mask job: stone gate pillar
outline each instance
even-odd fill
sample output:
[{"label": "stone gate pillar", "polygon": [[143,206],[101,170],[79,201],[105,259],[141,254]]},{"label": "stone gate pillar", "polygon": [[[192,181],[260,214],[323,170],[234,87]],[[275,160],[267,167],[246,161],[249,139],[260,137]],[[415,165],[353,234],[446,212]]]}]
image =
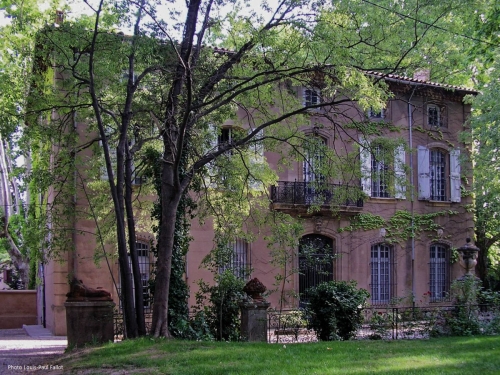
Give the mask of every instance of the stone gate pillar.
[{"label": "stone gate pillar", "polygon": [[74,279],[70,285],[70,291],[67,295],[68,299],[65,301],[68,348],[81,347],[87,344],[94,344],[114,341],[114,310],[115,304],[112,300],[110,293],[100,288],[96,289],[86,287],[80,280]]},{"label": "stone gate pillar", "polygon": [[68,346],[69,348],[82,347],[86,344],[90,344],[105,343],[110,341],[114,341],[114,311],[115,303],[111,301],[80,301],[78,302],[65,302]]},{"label": "stone gate pillar", "polygon": [[247,283],[243,289],[251,298],[251,300],[240,303],[241,315],[241,336],[244,341],[259,342],[267,342],[267,332],[268,328],[267,315],[267,310],[270,305],[260,294],[266,291],[266,288],[256,277]]},{"label": "stone gate pillar", "polygon": [[270,303],[265,301],[252,301],[250,302],[246,302],[240,303],[241,315],[241,336],[244,341],[257,342],[267,342],[267,332],[268,328],[267,313]]}]

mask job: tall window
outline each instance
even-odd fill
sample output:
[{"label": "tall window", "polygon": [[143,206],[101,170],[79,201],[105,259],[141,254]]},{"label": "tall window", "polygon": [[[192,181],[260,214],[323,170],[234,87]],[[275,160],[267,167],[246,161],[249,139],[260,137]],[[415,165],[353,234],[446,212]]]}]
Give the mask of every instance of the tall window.
[{"label": "tall window", "polygon": [[430,175],[430,186],[431,200],[440,201],[444,201],[447,199],[446,194],[446,176],[445,172],[446,164],[445,153],[439,150],[435,149],[430,151],[429,163]]},{"label": "tall window", "polygon": [[[143,289],[143,302],[144,312],[147,313],[151,312],[152,301],[149,283],[152,267],[152,261],[149,243],[142,241],[136,241],[136,248],[138,257],[138,261],[141,278],[141,281]],[[129,266],[130,273],[129,274],[130,279],[135,293],[135,291],[130,253],[128,256]]]},{"label": "tall window", "polygon": [[324,190],[320,185],[325,181],[325,177],[322,171],[324,160],[324,156],[326,140],[320,137],[312,137],[307,140],[305,146],[306,158],[303,164],[304,191],[305,201],[306,204],[321,204],[327,199],[323,196]]},{"label": "tall window", "polygon": [[427,115],[428,125],[430,126],[439,127],[443,125],[441,119],[441,112],[440,107],[434,104],[429,104],[427,107]]},{"label": "tall window", "polygon": [[219,272],[221,273],[229,269],[239,278],[244,279],[247,277],[249,271],[248,252],[248,244],[245,240],[241,239],[237,239],[229,245],[232,251],[229,261],[226,264],[219,268]]},{"label": "tall window", "polygon": [[308,302],[308,290],[323,282],[334,280],[333,269],[334,251],[332,239],[322,235],[310,234],[302,237],[299,246],[299,293],[301,306]]},{"label": "tall window", "polygon": [[385,147],[381,144],[371,143],[363,137],[360,137],[360,156],[361,178],[361,185],[364,193],[371,197],[378,197],[382,198],[393,197],[399,199],[406,199],[405,148],[401,145],[393,148]]},{"label": "tall window", "polygon": [[453,149],[448,152],[442,149],[430,149],[425,146],[418,146],[418,198],[422,200],[427,200],[461,202],[461,180],[460,153],[460,149]]},{"label": "tall window", "polygon": [[430,277],[429,290],[431,293],[430,300],[434,302],[445,300],[448,296],[450,286],[448,249],[446,246],[439,244],[435,244],[430,247]]},{"label": "tall window", "polygon": [[388,152],[384,148],[380,146],[376,146],[373,151],[371,155],[372,188],[371,195],[373,197],[390,197],[389,191],[390,179],[390,174],[388,164]]},{"label": "tall window", "polygon": [[385,244],[376,244],[371,247],[371,260],[370,264],[371,272],[371,295],[372,303],[389,303],[392,296],[392,249]]}]

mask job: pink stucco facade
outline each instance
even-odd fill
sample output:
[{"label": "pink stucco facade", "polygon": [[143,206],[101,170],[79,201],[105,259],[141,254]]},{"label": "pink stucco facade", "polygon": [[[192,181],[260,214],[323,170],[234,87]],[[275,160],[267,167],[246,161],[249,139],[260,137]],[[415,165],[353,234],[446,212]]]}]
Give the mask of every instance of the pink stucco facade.
[{"label": "pink stucco facade", "polygon": [[[372,303],[386,303],[389,299],[400,298],[415,295],[415,302],[428,298],[430,290],[441,291],[449,287],[450,282],[463,274],[463,269],[453,259],[453,249],[462,246],[468,237],[473,237],[473,215],[467,208],[472,202],[472,198],[463,192],[471,189],[471,166],[466,160],[468,146],[461,141],[461,134],[467,130],[466,121],[471,109],[461,101],[470,91],[458,89],[452,90],[442,86],[415,80],[393,77],[386,80],[395,96],[387,103],[382,119],[376,116],[371,117],[353,106],[350,118],[370,122],[384,121],[392,123],[397,130],[384,132],[383,137],[403,139],[406,145],[404,153],[399,154],[405,166],[404,178],[407,182],[404,196],[396,198],[394,192],[385,197],[367,196],[362,205],[340,205],[334,214],[326,205],[314,213],[307,213],[307,204],[284,202],[278,198],[270,202],[270,209],[280,210],[304,219],[304,236],[313,235],[331,242],[335,256],[331,262],[332,278],[338,280],[356,280],[359,286],[378,296]],[[96,241],[94,236],[95,226],[91,220],[78,219],[75,224],[76,232],[72,235],[75,251],[65,254],[62,262],[52,262],[45,266],[44,275],[45,321],[48,328],[57,335],[65,334],[65,316],[64,307],[65,295],[69,290],[68,277],[73,275],[92,288],[101,287],[110,291],[118,306],[118,297],[113,281],[119,282],[117,262],[109,249],[108,259],[95,257]],[[357,213],[371,213],[387,220],[402,210],[417,215],[448,211],[433,219],[440,225],[440,231],[418,233],[414,240],[410,238],[396,243],[387,243],[382,228],[368,230],[342,231]],[[196,219],[192,221],[191,233],[193,240],[186,258],[186,281],[191,291],[189,305],[194,305],[197,280],[213,281],[213,275],[201,266],[201,262],[214,246],[214,232],[210,218],[201,225]],[[251,278],[256,277],[272,290],[276,275],[284,270],[271,264],[264,230],[252,243],[246,244],[246,265],[251,271]],[[337,137],[326,125],[319,130],[312,127],[316,121],[327,121],[311,113],[311,125],[305,123],[303,133],[321,137],[329,148],[353,152],[359,147],[359,136],[354,130],[344,138]],[[418,149],[443,157],[438,167],[427,173],[442,173],[438,199],[421,196],[426,190],[418,185],[427,178],[419,166],[426,152]],[[288,169],[279,173],[279,181],[294,183],[306,180],[302,163],[296,162]],[[292,294],[299,294],[302,282],[299,274],[294,274],[284,286]],[[457,160],[460,164],[460,170],[458,200],[452,167]],[[154,238],[144,227],[140,232],[140,240],[147,243]],[[267,296],[272,307],[278,307],[280,292]],[[299,307],[299,298],[287,298],[285,308]],[[267,160],[273,167],[277,164],[278,154],[266,153]],[[429,117],[434,115],[434,107],[443,123],[429,124]],[[299,250],[295,249],[296,256],[291,260],[289,267],[299,268]],[[81,194],[77,199],[77,204],[84,208],[89,204]],[[460,150],[460,158],[452,161],[455,150]],[[375,289],[375,280],[388,284]],[[349,182],[359,187],[364,183],[359,180]],[[444,298],[434,298],[436,303],[443,302]],[[374,279],[374,272],[381,273]],[[435,277],[442,278],[443,285]],[[341,184],[346,181],[331,181]]]}]

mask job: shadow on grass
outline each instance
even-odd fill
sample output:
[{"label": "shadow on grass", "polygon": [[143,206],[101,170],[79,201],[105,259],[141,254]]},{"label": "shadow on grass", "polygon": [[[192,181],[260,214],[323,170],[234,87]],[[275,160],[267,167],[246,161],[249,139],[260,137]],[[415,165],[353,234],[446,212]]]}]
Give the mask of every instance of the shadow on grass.
[{"label": "shadow on grass", "polygon": [[290,344],[218,343],[140,339],[89,349],[64,358],[61,362],[66,370],[81,371],[87,373],[92,368],[104,374],[113,372],[108,370],[126,369],[127,373],[150,373],[179,375],[196,374],[254,374],[258,375],[271,374],[456,374],[500,374],[500,337],[476,337],[474,338],[445,338],[425,340],[323,342],[306,344]]}]

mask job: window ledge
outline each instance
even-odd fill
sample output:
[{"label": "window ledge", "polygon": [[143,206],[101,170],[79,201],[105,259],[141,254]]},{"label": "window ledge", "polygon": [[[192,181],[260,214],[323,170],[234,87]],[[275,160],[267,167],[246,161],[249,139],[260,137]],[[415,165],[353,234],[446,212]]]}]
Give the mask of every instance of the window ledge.
[{"label": "window ledge", "polygon": [[379,203],[386,204],[393,203],[398,201],[399,200],[393,197],[386,197],[388,198],[382,197],[369,197],[369,202],[372,203]]},{"label": "window ledge", "polygon": [[437,207],[447,207],[451,206],[453,202],[449,201],[438,201],[428,200],[426,201],[428,206]]}]

